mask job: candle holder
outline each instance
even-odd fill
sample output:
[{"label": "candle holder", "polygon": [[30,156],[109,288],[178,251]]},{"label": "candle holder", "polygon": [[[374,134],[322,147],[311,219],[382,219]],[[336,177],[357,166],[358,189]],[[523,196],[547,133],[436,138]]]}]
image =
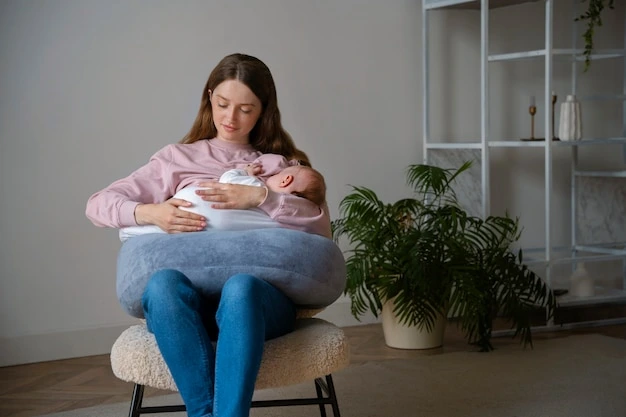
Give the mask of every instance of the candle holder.
[{"label": "candle holder", "polygon": [[[534,138],[534,129],[535,125],[534,121],[534,117],[537,111],[537,107],[535,105],[535,97],[531,96],[530,98],[529,113],[531,117],[531,127],[530,138],[522,138],[521,141],[544,141],[546,138]],[[551,100],[552,107],[551,134],[551,141],[557,141],[561,140],[555,136],[555,107],[557,100],[556,94],[552,91]]]},{"label": "candle holder", "polygon": [[552,102],[551,100],[552,106],[552,140],[554,141],[558,141],[559,139],[555,134],[555,107],[557,100],[557,96],[553,91],[552,96]]},{"label": "candle holder", "polygon": [[529,106],[529,110],[528,110],[531,117],[531,127],[530,138],[523,138],[520,140],[525,141],[542,141],[545,139],[543,138],[535,138],[534,135],[534,117],[536,113],[537,109],[533,102],[535,100],[531,100],[531,105]]},{"label": "candle holder", "polygon": [[534,137],[534,117],[536,113],[536,106],[532,105],[530,106],[529,107],[529,113],[531,116],[531,131],[530,140],[539,140]]}]

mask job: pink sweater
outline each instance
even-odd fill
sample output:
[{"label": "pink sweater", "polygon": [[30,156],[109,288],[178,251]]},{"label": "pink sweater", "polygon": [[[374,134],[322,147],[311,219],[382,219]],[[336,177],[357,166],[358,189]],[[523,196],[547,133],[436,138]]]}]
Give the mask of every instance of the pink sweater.
[{"label": "pink sweater", "polygon": [[[160,203],[170,198],[179,190],[189,185],[208,179],[218,180],[221,174],[228,169],[242,168],[259,157],[261,153],[248,144],[237,144],[216,139],[198,141],[192,144],[175,144],[167,145],[152,156],[148,163],[126,177],[115,182],[90,197],[87,203],[86,215],[96,226],[118,228],[137,225],[133,214],[137,205],[143,203]],[[321,208],[308,200],[293,195],[269,191],[266,199],[259,207],[273,219],[285,227],[325,236],[331,238],[330,220],[326,203]],[[266,173],[277,171],[278,167],[269,166],[264,158],[263,168]],[[281,158],[276,158],[277,165]]]}]

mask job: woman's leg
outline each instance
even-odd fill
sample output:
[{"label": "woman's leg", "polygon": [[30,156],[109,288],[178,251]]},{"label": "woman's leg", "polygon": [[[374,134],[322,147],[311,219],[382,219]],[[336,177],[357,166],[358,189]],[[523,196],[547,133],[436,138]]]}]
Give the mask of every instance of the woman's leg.
[{"label": "woman's leg", "polygon": [[142,299],[143,307],[148,328],[154,334],[161,353],[171,372],[178,389],[185,403],[189,417],[212,417],[213,403],[215,353],[205,326],[206,317],[213,318],[215,310],[210,311],[210,304],[193,285],[185,275],[176,270],[162,270],[155,273],[148,282]]},{"label": "woman's leg", "polygon": [[223,287],[216,318],[219,329],[215,369],[214,404],[215,417],[248,417],[255,384],[261,361],[265,341],[288,333],[294,329],[296,310],[292,301],[276,288],[264,281],[247,274],[239,274],[230,278]]}]

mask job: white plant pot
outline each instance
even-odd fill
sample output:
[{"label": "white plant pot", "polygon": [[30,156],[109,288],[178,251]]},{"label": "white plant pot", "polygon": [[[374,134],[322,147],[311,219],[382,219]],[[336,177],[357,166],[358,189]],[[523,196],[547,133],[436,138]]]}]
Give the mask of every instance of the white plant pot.
[{"label": "white plant pot", "polygon": [[440,315],[436,320],[433,329],[429,332],[425,327],[420,329],[416,326],[409,326],[400,323],[393,311],[394,306],[393,299],[388,301],[383,304],[381,318],[382,316],[382,324],[385,342],[387,346],[399,349],[431,349],[443,346],[444,333],[447,320],[444,315]]}]

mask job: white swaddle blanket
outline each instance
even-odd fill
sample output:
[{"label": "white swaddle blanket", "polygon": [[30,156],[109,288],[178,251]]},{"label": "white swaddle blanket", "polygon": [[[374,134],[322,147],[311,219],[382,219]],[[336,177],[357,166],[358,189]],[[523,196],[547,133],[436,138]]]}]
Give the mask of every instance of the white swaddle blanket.
[{"label": "white swaddle blanket", "polygon": [[[255,208],[245,210],[231,209],[215,209],[210,207],[211,203],[204,200],[194,192],[203,187],[188,186],[176,193],[173,197],[191,202],[192,207],[179,207],[180,209],[202,215],[207,219],[207,225],[204,231],[219,230],[244,230],[281,227],[279,223],[273,220],[261,209]],[[259,186],[264,186],[263,182],[254,176],[250,176],[243,170],[229,170],[220,177],[220,182]],[[132,237],[152,233],[166,233],[156,225],[143,225],[123,228],[119,229],[119,238],[123,242]]]}]

